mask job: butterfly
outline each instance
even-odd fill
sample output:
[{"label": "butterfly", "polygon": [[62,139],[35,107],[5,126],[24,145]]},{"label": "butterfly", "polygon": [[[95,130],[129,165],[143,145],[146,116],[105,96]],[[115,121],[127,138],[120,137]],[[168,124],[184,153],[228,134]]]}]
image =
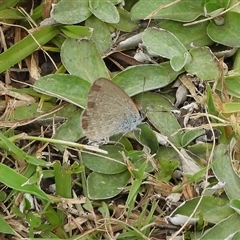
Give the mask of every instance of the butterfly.
[{"label": "butterfly", "polygon": [[90,142],[102,142],[106,143],[109,141],[109,137],[119,133],[125,133],[134,130],[142,121],[142,117],[136,105],[133,101],[123,89],[113,82],[105,78],[99,78],[94,82],[90,88],[88,95],[87,101],[87,105],[85,109],[82,114],[82,118],[81,122],[83,131],[86,136]]}]

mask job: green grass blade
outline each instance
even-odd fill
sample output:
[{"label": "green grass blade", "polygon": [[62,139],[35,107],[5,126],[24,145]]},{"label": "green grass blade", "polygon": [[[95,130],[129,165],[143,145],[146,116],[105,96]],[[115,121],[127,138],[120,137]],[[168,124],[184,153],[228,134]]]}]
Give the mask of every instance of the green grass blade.
[{"label": "green grass blade", "polygon": [[[6,70],[26,57],[32,53],[37,49],[38,49],[39,45],[43,45],[48,42],[57,35],[60,31],[58,27],[54,26],[49,26],[51,27],[47,27],[36,30],[32,35],[34,36],[29,35],[17,43],[1,54],[0,55],[0,73],[4,72]],[[32,38],[34,37],[35,39]]]},{"label": "green grass blade", "polygon": [[39,198],[44,199],[49,201],[49,199],[47,195],[40,189],[35,185],[31,185],[27,184],[28,179],[7,166],[1,163],[0,164],[0,182],[1,182],[7,186],[16,190],[27,193],[32,194],[39,197]]}]

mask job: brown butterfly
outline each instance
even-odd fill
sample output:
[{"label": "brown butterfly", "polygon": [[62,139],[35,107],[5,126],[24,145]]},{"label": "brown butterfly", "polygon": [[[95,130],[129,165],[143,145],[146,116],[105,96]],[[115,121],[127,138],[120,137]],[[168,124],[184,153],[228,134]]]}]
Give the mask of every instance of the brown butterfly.
[{"label": "brown butterfly", "polygon": [[109,140],[109,137],[119,133],[125,133],[134,130],[138,124],[140,124],[142,120],[142,116],[141,116],[137,107],[131,98],[127,94],[126,92],[113,82],[105,78],[99,78],[94,82],[89,91],[88,96],[86,109],[83,111],[82,118],[82,128],[84,133],[90,142],[100,142],[104,141],[106,144]]}]

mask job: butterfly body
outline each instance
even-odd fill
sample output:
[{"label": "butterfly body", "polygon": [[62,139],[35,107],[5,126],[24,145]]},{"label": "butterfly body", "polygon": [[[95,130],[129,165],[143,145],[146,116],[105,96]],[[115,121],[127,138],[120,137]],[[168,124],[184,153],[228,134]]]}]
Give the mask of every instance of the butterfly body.
[{"label": "butterfly body", "polygon": [[98,142],[104,139],[108,141],[109,137],[119,133],[125,133],[131,131],[136,128],[137,125],[141,123],[142,118],[135,104],[131,98],[117,85],[113,82],[107,79],[103,78],[99,78],[94,82],[89,91],[86,109],[83,111],[82,118],[82,127],[83,131],[90,141]]}]

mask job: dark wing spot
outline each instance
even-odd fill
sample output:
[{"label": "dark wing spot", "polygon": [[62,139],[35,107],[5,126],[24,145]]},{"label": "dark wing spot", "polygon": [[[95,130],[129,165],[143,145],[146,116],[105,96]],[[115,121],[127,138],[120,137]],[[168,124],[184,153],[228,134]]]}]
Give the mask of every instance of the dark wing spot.
[{"label": "dark wing spot", "polygon": [[91,90],[89,91],[99,91],[101,88],[101,86],[96,84],[94,84],[91,86]]},{"label": "dark wing spot", "polygon": [[89,125],[88,123],[89,121],[89,115],[87,110],[84,110],[82,116],[82,127],[83,129],[87,129]]},{"label": "dark wing spot", "polygon": [[88,109],[93,108],[95,107],[95,102],[87,102],[87,108],[90,108]]}]

